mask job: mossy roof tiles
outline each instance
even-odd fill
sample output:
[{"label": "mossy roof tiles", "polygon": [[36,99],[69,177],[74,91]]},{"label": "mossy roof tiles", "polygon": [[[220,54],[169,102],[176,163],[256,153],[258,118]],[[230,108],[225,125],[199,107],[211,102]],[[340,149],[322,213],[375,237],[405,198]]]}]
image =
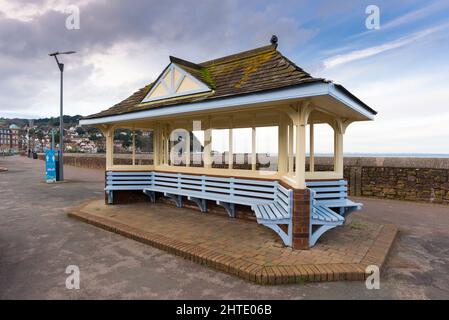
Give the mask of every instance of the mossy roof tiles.
[{"label": "mossy roof tiles", "polygon": [[285,57],[277,50],[275,45],[270,45],[197,64],[174,57],[170,57],[171,61],[211,88],[211,92],[165,99],[144,103],[140,103],[150,90],[154,82],[136,91],[129,97],[108,109],[95,114],[90,115],[84,118],[96,118],[170,106],[185,103],[191,103],[213,99],[222,98],[282,88],[312,82],[322,82],[326,80],[319,78],[314,78],[309,74]]}]

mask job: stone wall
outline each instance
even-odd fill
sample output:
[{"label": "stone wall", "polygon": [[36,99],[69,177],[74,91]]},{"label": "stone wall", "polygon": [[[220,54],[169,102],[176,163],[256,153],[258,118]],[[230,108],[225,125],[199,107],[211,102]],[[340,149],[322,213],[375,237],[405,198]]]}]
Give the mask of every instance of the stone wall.
[{"label": "stone wall", "polygon": [[[394,157],[344,157],[344,177],[349,181],[349,195],[354,196],[364,196],[381,198],[449,204],[449,158],[416,158]],[[64,164],[66,165],[105,170],[105,154],[64,154]],[[333,159],[329,157],[316,157],[315,162],[315,170],[319,171],[333,169]],[[44,159],[41,153],[38,158]],[[121,161],[119,156],[117,162]]]},{"label": "stone wall", "polygon": [[[354,196],[362,196],[413,201],[420,201],[444,204],[449,204],[449,158],[416,158],[394,157],[345,157],[344,164],[344,177],[349,181],[349,195]],[[318,158],[314,161],[321,170],[328,168],[332,165],[332,158]]]},{"label": "stone wall", "polygon": [[[64,156],[64,165],[94,169],[98,169],[105,170],[106,166],[106,160],[104,154],[91,154],[65,153]],[[38,158],[41,160],[44,160],[44,154],[38,154]]]}]

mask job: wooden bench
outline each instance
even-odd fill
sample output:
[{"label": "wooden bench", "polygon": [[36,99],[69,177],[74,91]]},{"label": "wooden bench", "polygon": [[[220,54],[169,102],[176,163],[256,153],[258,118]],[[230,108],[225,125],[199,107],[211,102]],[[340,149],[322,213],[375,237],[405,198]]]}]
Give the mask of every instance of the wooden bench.
[{"label": "wooden bench", "polygon": [[139,190],[143,191],[147,187],[151,185],[151,172],[115,172],[109,171],[106,173],[105,190],[108,196],[108,204],[113,204],[113,190]]},{"label": "wooden bench", "polygon": [[310,229],[309,244],[311,246],[315,245],[318,239],[327,231],[331,229],[341,225],[345,223],[345,218],[328,207],[319,203],[319,201],[315,199],[316,193],[312,188],[311,190],[311,208]]},{"label": "wooden bench", "polygon": [[310,181],[306,182],[306,186],[311,190],[311,205],[310,238],[310,246],[314,245],[322,234],[331,229],[344,224],[346,216],[352,211],[361,209],[363,204],[353,202],[347,198],[347,182],[344,180],[337,180],[333,181]]},{"label": "wooden bench", "polygon": [[[155,193],[159,192],[173,199],[178,207],[182,207],[183,196],[196,203],[202,212],[207,212],[207,200],[211,200],[224,207],[230,217],[235,217],[235,204],[250,206],[255,213],[258,223],[270,228],[276,232],[287,246],[292,246],[292,240],[293,190],[287,189],[282,186],[276,181],[272,181],[217,177],[176,173],[154,172],[107,172],[105,190],[108,194],[108,203],[113,203],[113,190],[141,190],[155,202]],[[353,202],[347,199],[347,186],[345,180],[337,181],[319,181],[307,182],[307,187],[311,189],[310,238],[310,246],[314,245],[322,234],[331,229],[344,223],[346,215],[351,211],[360,209],[362,204]],[[280,227],[286,225],[287,232]],[[333,210],[338,208],[338,212]]]},{"label": "wooden bench", "polygon": [[[206,176],[202,175],[193,175],[177,173],[151,172],[107,172],[106,187],[105,189],[108,193],[108,203],[113,203],[113,190],[141,190],[155,202],[155,193],[159,192],[174,200],[178,208],[182,207],[183,197],[196,203],[202,212],[207,212],[207,200],[215,201],[217,205],[223,206],[230,217],[235,217],[235,204],[250,206],[255,213],[258,223],[267,226],[276,232],[287,246],[291,246],[292,232],[293,191],[283,187],[276,181],[257,180]],[[279,226],[283,224],[287,226],[287,233]]]},{"label": "wooden bench", "polygon": [[[154,172],[153,175],[153,185],[143,190],[147,194],[154,192],[161,192],[165,195],[174,199],[178,207],[182,207],[182,197],[185,196],[196,203],[202,212],[207,212],[207,200],[215,201],[219,205],[224,207],[230,217],[235,217],[235,204],[245,205],[250,206],[255,213],[258,223],[267,226],[276,232],[287,246],[291,246],[292,228],[292,202],[293,200],[292,191],[284,188],[276,181],[253,180],[245,179],[203,176]],[[287,233],[280,227],[281,223],[287,225]]]},{"label": "wooden bench", "polygon": [[355,203],[347,198],[347,193],[348,189],[346,180],[337,180],[333,181],[310,181],[306,182],[306,186],[311,189],[315,192],[314,198],[318,204],[332,209],[336,209],[341,216],[345,217],[350,213],[356,210],[361,210],[363,204],[359,203]]},{"label": "wooden bench", "polygon": [[[292,246],[292,233],[293,199],[293,190],[285,188],[278,183],[276,183],[276,191],[274,200],[267,204],[261,204],[253,205],[252,209],[255,213],[258,223],[267,226],[276,232],[287,246]],[[282,225],[287,225],[287,233],[279,226]]]}]

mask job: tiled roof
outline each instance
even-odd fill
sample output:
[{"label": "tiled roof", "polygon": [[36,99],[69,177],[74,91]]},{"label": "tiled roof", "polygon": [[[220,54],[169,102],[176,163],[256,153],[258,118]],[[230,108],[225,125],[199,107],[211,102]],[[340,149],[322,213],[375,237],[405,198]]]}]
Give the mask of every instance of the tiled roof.
[{"label": "tiled roof", "polygon": [[94,118],[115,115],[184,103],[190,103],[251,93],[282,88],[312,82],[322,82],[326,80],[319,78],[314,78],[309,74],[289,60],[276,50],[276,45],[270,45],[197,64],[174,57],[170,57],[171,62],[182,68],[196,78],[209,86],[212,92],[166,99],[140,104],[151,88],[154,82],[138,90],[126,99],[106,110],[90,115],[84,118]]}]

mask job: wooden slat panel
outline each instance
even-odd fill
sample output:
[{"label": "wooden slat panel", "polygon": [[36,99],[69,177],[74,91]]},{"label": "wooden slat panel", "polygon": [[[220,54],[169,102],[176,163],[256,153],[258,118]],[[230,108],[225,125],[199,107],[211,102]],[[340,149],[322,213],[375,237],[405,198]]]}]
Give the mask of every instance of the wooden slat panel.
[{"label": "wooden slat panel", "polygon": [[306,186],[308,187],[312,187],[329,186],[345,186],[347,185],[347,181],[345,180],[338,180],[336,181],[310,181],[306,182]]},{"label": "wooden slat panel", "polygon": [[107,185],[137,185],[135,184],[142,185],[150,185],[152,184],[151,181],[145,181],[140,180],[136,181],[115,181]]},{"label": "wooden slat panel", "polygon": [[316,199],[320,199],[337,198],[337,199],[340,198],[345,197],[345,193],[317,193],[315,196]]},{"label": "wooden slat panel", "polygon": [[269,199],[274,200],[274,194],[263,193],[257,192],[248,191],[238,190],[233,190],[233,194],[240,195],[252,196],[255,197]]},{"label": "wooden slat panel", "polygon": [[274,214],[276,219],[282,219],[284,218],[284,214],[281,213],[275,205],[274,203],[271,203],[267,205],[271,210]]},{"label": "wooden slat panel", "polygon": [[148,188],[150,186],[146,185],[135,185],[131,186],[108,186],[104,189],[107,190],[143,190]]},{"label": "wooden slat panel", "polygon": [[280,213],[283,217],[284,218],[290,218],[290,212],[285,210],[285,208],[279,204],[280,203],[276,201],[275,203],[274,201],[274,204]]},{"label": "wooden slat panel", "polygon": [[113,172],[109,171],[106,173],[108,177],[113,175],[120,176],[127,176],[140,175],[149,176],[153,174],[150,172],[139,172],[135,171],[123,172]]},{"label": "wooden slat panel", "polygon": [[347,192],[347,187],[343,186],[340,186],[336,187],[314,187],[313,190],[318,193],[327,192]]}]

